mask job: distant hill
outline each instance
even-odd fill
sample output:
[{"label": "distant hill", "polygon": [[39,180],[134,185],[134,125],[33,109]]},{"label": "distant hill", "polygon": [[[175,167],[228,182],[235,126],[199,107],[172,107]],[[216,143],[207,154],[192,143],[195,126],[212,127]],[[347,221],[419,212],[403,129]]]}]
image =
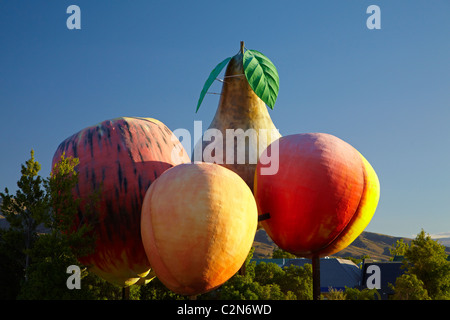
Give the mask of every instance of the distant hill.
[{"label": "distant hill", "polygon": [[[389,249],[395,244],[397,240],[403,239],[404,242],[409,244],[413,240],[409,238],[397,237],[364,231],[353,243],[343,250],[333,255],[336,257],[350,257],[359,258],[362,256],[367,255],[371,258],[383,261],[388,261],[390,257]],[[256,234],[253,246],[255,247],[254,258],[266,258],[271,257],[273,250],[277,247],[263,229],[259,229]],[[450,248],[447,247],[447,251],[450,255]]]},{"label": "distant hill", "polygon": [[439,242],[443,245],[447,247],[450,247],[450,237],[436,237],[436,240]]}]

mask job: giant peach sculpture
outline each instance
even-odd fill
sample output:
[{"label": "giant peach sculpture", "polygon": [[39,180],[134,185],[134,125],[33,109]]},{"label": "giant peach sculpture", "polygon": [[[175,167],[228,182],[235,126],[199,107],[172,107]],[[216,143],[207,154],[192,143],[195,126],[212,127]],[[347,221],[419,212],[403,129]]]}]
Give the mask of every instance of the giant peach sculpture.
[{"label": "giant peach sculpture", "polygon": [[[260,216],[267,218],[260,223],[275,243],[281,248],[296,255],[310,258],[330,255],[343,249],[353,242],[369,223],[377,207],[380,189],[378,178],[370,163],[351,145],[332,135],[321,133],[306,133],[286,136],[277,140],[279,153],[279,164],[278,173],[271,175],[261,175],[262,164],[258,163],[255,175],[255,187],[254,192]],[[263,153],[270,152],[271,144]]]}]

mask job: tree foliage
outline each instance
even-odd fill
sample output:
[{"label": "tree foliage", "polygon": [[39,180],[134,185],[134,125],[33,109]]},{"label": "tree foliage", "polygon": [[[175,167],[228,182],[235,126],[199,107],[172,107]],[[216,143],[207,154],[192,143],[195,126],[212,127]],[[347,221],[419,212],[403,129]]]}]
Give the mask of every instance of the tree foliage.
[{"label": "tree foliage", "polygon": [[3,232],[2,242],[8,239],[14,238],[17,243],[4,243],[5,246],[11,246],[15,252],[14,257],[9,256],[9,258],[18,259],[16,261],[23,271],[26,282],[28,275],[27,271],[30,263],[30,256],[29,252],[37,238],[37,230],[38,226],[45,222],[46,214],[48,207],[48,197],[43,186],[44,182],[38,173],[41,167],[34,157],[34,152],[32,149],[30,159],[26,163],[21,165],[21,176],[17,184],[18,188],[15,195],[10,194],[6,187],[4,193],[0,192],[0,196],[2,201],[0,210],[9,224],[9,232]]},{"label": "tree foliage", "polygon": [[288,258],[298,258],[295,255],[281,249],[277,248],[276,247],[273,251],[272,256],[273,259]]},{"label": "tree foliage", "polygon": [[[252,247],[244,264],[245,274],[238,272],[226,282],[216,290],[195,297],[196,299],[203,300],[221,299],[226,300],[294,300],[298,299],[305,300],[312,300],[312,268],[310,264],[306,264],[304,267],[292,266],[282,268],[274,263],[268,263],[262,262],[257,264],[255,261],[251,261],[254,250]],[[167,299],[172,300],[187,299],[192,297],[181,296],[169,291],[157,278],[146,285],[140,287],[140,299]]]},{"label": "tree foliage", "polygon": [[[91,284],[98,284],[102,282],[83,269],[82,275],[84,290],[69,290],[66,285],[68,266],[77,264],[76,255],[90,253],[95,236],[91,231],[92,224],[82,222],[74,226],[73,222],[80,216],[78,209],[81,201],[75,198],[73,191],[78,181],[77,173],[75,168],[78,163],[78,159],[70,157],[66,159],[63,155],[53,169],[50,177],[45,179],[38,175],[41,167],[34,157],[35,152],[31,151],[31,156],[21,168],[21,177],[17,184],[18,188],[15,195],[11,195],[6,187],[4,193],[0,193],[2,201],[0,209],[9,224],[9,228],[0,232],[0,275],[1,299],[93,299],[99,297],[94,295]],[[85,204],[91,213],[90,222],[94,221],[95,213],[96,193]]]},{"label": "tree foliage", "polygon": [[302,267],[292,265],[288,267],[281,268],[277,264],[261,262],[257,264],[255,261],[251,261],[254,249],[253,247],[246,261],[245,266],[245,275],[236,274],[222,286],[217,291],[219,292],[210,295],[217,295],[220,299],[245,300],[254,300],[258,299],[265,300],[293,300],[297,299],[304,300],[312,300],[312,268],[309,263]]},{"label": "tree foliage", "polygon": [[406,243],[405,243],[403,239],[399,239],[401,240],[397,240],[395,244],[392,245],[392,249],[391,247],[389,250],[391,256],[390,260],[392,261],[393,260],[395,256],[404,256],[408,249],[409,249],[409,245]]},{"label": "tree foliage", "polygon": [[6,230],[0,229],[0,300],[11,300],[16,298],[19,293],[21,284],[25,278],[25,268],[24,237],[22,233],[10,229]]},{"label": "tree foliage", "polygon": [[423,281],[417,278],[416,274],[409,274],[405,273],[396,279],[395,286],[391,285],[394,290],[394,294],[392,297],[393,300],[431,300],[426,289],[425,289]]},{"label": "tree foliage", "polygon": [[[50,208],[48,218],[45,222],[51,231],[52,236],[58,241],[61,242],[61,246],[67,248],[77,257],[81,257],[92,253],[95,246],[96,235],[94,227],[98,224],[98,217],[96,210],[100,195],[100,188],[84,200],[75,196],[73,191],[77,187],[78,179],[78,173],[75,169],[79,162],[77,158],[70,157],[66,158],[64,153],[52,169],[50,176],[46,181],[46,189],[49,196],[49,204]],[[82,211],[79,209],[83,207]]]},{"label": "tree foliage", "polygon": [[447,255],[445,251],[445,247],[436,241],[432,239],[430,235],[425,233],[423,229],[412,242],[410,247],[405,253],[405,263],[408,274],[415,275],[423,282],[423,286],[427,291],[429,296],[433,299],[450,299],[450,263],[447,259]]},{"label": "tree foliage", "polygon": [[363,288],[365,289],[360,290],[357,288],[353,288],[345,287],[345,300],[373,300],[380,299],[380,297],[377,290],[375,289]]},{"label": "tree foliage", "polygon": [[431,299],[435,300],[450,299],[450,263],[447,259],[447,255],[444,246],[432,239],[430,235],[421,230],[421,231],[412,242],[410,246],[398,242],[396,247],[391,253],[404,255],[405,258],[403,267],[406,272],[396,280],[395,285],[390,285],[394,292],[393,299],[406,300],[426,300]]}]

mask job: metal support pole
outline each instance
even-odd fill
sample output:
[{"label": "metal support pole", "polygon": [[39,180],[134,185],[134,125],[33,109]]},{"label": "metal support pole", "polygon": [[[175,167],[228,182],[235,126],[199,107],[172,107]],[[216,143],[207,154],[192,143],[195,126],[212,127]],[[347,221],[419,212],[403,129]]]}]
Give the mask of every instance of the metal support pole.
[{"label": "metal support pole", "polygon": [[130,288],[128,285],[127,287],[123,287],[122,290],[122,300],[129,300],[129,294]]},{"label": "metal support pole", "polygon": [[320,257],[318,256],[313,256],[312,259],[313,282],[313,300],[320,300]]}]

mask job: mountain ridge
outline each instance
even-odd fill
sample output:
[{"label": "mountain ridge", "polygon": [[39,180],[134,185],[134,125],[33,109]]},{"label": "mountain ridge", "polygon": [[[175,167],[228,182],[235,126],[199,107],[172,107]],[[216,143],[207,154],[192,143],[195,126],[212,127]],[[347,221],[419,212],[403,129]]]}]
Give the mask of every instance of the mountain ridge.
[{"label": "mountain ridge", "polygon": [[[341,258],[352,257],[358,259],[364,256],[368,256],[372,259],[384,261],[389,261],[391,256],[389,251],[398,240],[402,240],[409,245],[413,239],[411,238],[392,236],[365,231],[363,231],[348,247],[332,255],[332,257],[337,257]],[[256,233],[253,245],[255,249],[253,256],[255,258],[270,258],[274,249],[279,248],[270,238],[267,234],[264,229],[259,229]],[[447,254],[450,254],[450,248],[446,245],[446,250]]]}]

